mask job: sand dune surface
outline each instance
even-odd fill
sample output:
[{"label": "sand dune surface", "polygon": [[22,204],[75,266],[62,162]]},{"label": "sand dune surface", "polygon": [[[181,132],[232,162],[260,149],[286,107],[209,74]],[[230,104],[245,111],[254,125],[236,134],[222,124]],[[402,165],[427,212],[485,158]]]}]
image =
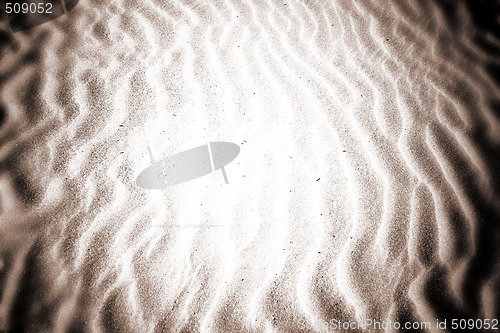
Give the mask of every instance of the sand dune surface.
[{"label": "sand dune surface", "polygon": [[[11,332],[389,332],[410,331],[403,324],[419,325],[419,332],[452,331],[452,319],[499,321],[500,116],[499,63],[500,37],[491,9],[463,1],[289,1],[259,0],[243,1],[81,0],[70,12],[30,29],[13,32],[5,12],[1,19],[0,84],[0,331]],[[236,143],[240,154],[225,167],[228,185],[220,171],[158,191],[137,187],[137,176],[152,163],[147,148],[157,160],[215,141]],[[398,323],[401,327],[375,327],[375,323]],[[478,19],[478,13],[489,14],[490,21]],[[446,329],[436,323],[447,321]]]}]

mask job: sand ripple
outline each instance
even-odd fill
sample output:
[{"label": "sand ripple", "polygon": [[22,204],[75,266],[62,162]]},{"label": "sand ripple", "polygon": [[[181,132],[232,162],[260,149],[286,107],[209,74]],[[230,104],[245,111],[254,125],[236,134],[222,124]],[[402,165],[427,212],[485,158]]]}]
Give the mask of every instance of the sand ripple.
[{"label": "sand ripple", "polygon": [[[323,324],[332,320],[355,321],[429,322],[437,333],[436,320],[499,318],[499,297],[500,137],[498,59],[492,55],[500,49],[499,29],[494,20],[477,22],[476,14],[495,12],[469,2],[425,1],[418,5],[411,1],[308,2],[263,0],[245,1],[90,1],[82,1],[68,14],[30,30],[12,33],[5,17],[1,20],[0,106],[0,331],[243,332],[334,331]],[[218,173],[160,191],[143,190],[135,185],[136,176],[149,164],[148,145],[159,159],[210,141],[228,141],[240,144],[241,154],[227,168],[229,186]],[[390,331],[370,328],[346,331]]]}]

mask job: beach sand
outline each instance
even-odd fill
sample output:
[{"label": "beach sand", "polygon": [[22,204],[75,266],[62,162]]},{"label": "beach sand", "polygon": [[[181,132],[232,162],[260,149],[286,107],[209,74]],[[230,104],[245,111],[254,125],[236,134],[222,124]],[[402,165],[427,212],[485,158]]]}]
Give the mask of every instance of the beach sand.
[{"label": "beach sand", "polygon": [[[196,2],[183,0],[112,1],[82,0],[68,13],[36,27],[13,33],[4,12],[1,20],[0,81],[0,331],[63,332],[403,332],[405,324],[426,326],[414,332],[452,332],[452,319],[499,319],[500,123],[499,59],[492,55],[500,50],[499,31],[478,23],[477,10],[466,2],[428,1],[281,1],[269,0]],[[148,146],[157,160],[214,141],[232,142],[240,146],[239,156],[225,167],[229,185],[219,171],[160,191],[137,187],[136,177],[151,164]],[[436,326],[446,320],[446,330]]]}]

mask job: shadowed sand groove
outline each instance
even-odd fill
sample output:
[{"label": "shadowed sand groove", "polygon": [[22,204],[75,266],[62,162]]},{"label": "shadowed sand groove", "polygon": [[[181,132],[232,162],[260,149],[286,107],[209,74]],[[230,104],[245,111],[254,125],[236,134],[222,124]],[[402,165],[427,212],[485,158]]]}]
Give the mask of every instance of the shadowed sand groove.
[{"label": "shadowed sand groove", "polygon": [[[499,319],[500,121],[499,61],[500,41],[497,6],[477,1],[333,1],[311,2],[264,0],[242,1],[89,1],[82,1],[67,14],[29,30],[13,33],[5,14],[1,14],[0,37],[0,331],[231,332],[335,332],[333,323],[362,321],[431,323],[415,332],[440,332],[435,321],[458,319]],[[241,148],[239,157],[225,167],[230,184],[226,185],[220,171],[161,191],[144,190],[134,184],[138,174],[150,164],[148,145],[159,159],[214,141],[236,142]],[[394,332],[411,330],[358,327],[344,332]]]}]

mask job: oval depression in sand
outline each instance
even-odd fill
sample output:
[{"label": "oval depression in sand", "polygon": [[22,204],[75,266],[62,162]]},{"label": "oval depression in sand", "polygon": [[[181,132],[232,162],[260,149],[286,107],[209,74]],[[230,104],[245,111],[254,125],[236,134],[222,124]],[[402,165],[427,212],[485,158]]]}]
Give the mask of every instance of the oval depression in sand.
[{"label": "oval depression in sand", "polygon": [[181,152],[166,158],[161,161],[155,162],[151,154],[152,165],[141,172],[137,178],[136,182],[138,186],[149,189],[163,189],[167,186],[175,185],[207,175],[216,170],[221,169],[227,184],[228,180],[223,167],[233,161],[238,155],[240,150],[239,146],[233,143],[225,142],[211,142],[206,145],[201,146]]}]

